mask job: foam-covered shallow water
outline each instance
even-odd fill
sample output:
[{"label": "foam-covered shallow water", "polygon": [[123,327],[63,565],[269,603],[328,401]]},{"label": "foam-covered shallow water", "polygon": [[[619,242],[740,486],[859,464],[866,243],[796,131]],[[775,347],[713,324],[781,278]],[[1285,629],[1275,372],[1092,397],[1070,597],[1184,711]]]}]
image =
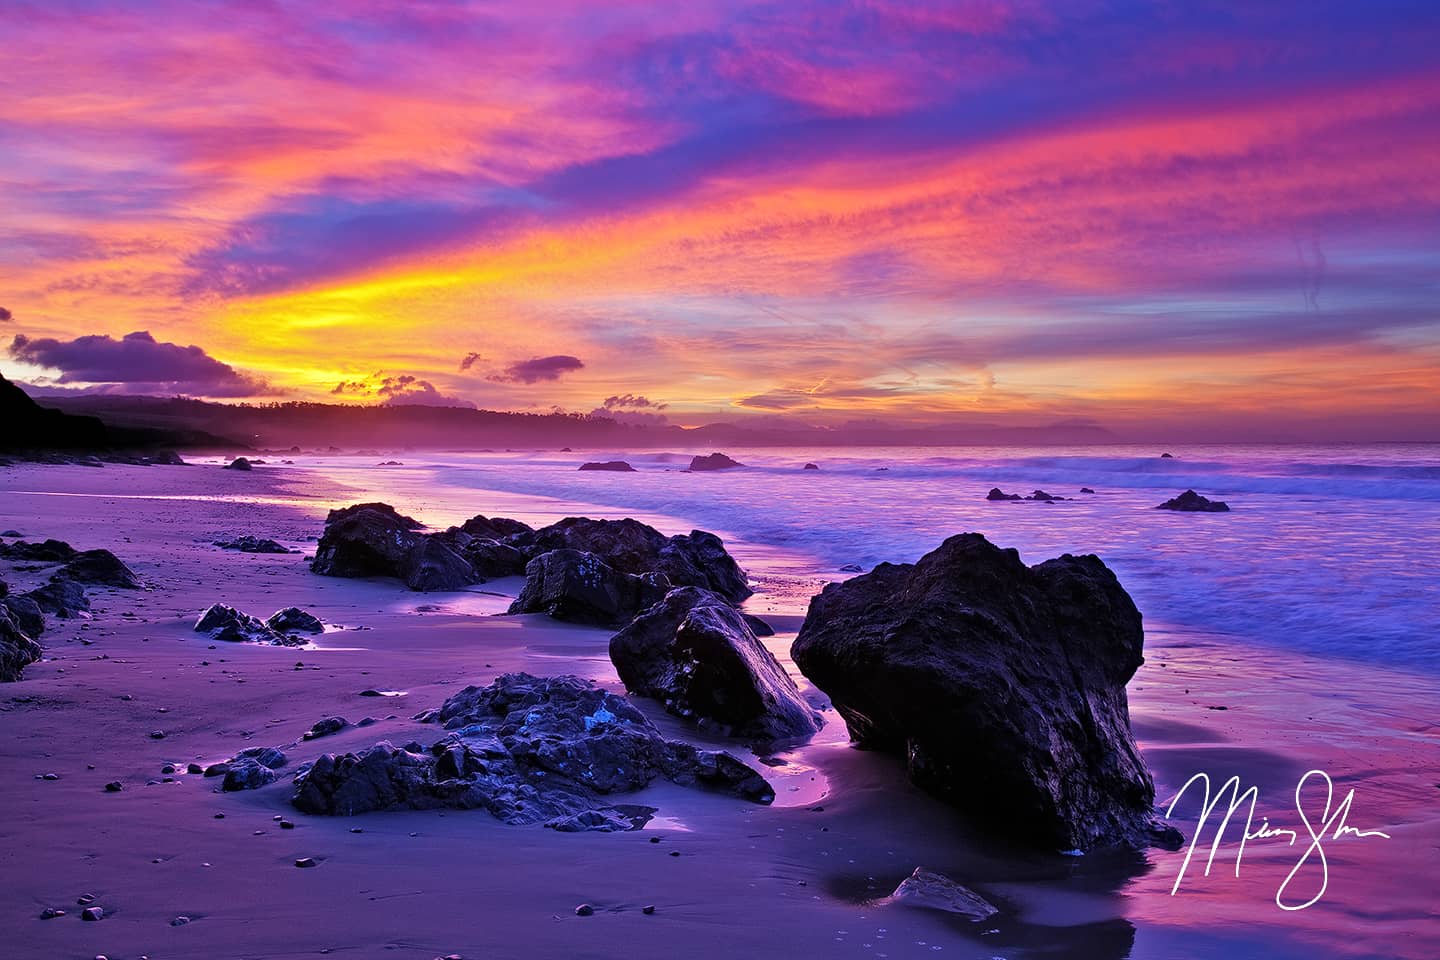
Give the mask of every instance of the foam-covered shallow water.
[{"label": "foam-covered shallow water", "polygon": [[[1440,647],[1434,636],[1440,589],[1433,558],[1440,550],[1440,445],[1214,446],[1175,448],[1171,460],[1149,447],[726,450],[747,468],[715,473],[685,473],[692,451],[424,455],[406,469],[364,466],[367,482],[424,492],[428,521],[449,523],[475,513],[504,513],[505,499],[482,491],[512,493],[532,504],[552,497],[556,515],[589,503],[608,516],[635,515],[664,527],[671,517],[776,551],[790,580],[802,582],[806,597],[817,579],[838,579],[842,565],[913,561],[949,535],[974,530],[1036,562],[1065,552],[1098,554],[1113,568],[1148,619],[1310,652],[1440,671]],[[1227,514],[1172,513],[1154,507],[1188,488],[1231,505]],[[993,486],[1028,495],[1034,488],[1073,499],[1063,503],[987,502],[984,495]],[[636,473],[579,472],[577,465],[588,459],[627,459]]]}]

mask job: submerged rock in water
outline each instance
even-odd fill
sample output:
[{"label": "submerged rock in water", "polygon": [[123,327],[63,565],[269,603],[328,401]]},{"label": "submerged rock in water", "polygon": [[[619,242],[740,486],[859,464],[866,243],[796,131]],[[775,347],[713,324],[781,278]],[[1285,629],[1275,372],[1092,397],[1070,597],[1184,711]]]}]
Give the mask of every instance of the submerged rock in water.
[{"label": "submerged rock in water", "polygon": [[716,452],[706,456],[694,456],[688,469],[693,472],[717,471],[741,467],[745,465],[735,460],[722,453]]},{"label": "submerged rock in water", "polygon": [[249,553],[287,554],[291,552],[289,548],[271,539],[258,537],[251,535],[243,535],[232,539],[214,541],[214,545],[223,549],[229,549]]},{"label": "submerged rock in water", "polygon": [[625,623],[637,613],[662,599],[670,586],[664,575],[646,574],[638,576],[616,571],[595,554],[569,549],[559,549],[544,553],[527,563],[525,585],[507,612],[511,614],[545,613],[557,619],[571,622],[611,626]]},{"label": "submerged rock in water", "polygon": [[768,741],[808,737],[821,727],[821,718],[804,700],[784,669],[757,638],[743,616],[718,595],[693,586],[671,590],[661,601],[643,612],[610,640],[609,655],[629,693],[659,699],[672,714],[719,726],[725,734]]},{"label": "submerged rock in water", "polygon": [[1157,509],[1187,512],[1229,512],[1228,504],[1222,501],[1213,501],[1191,490],[1186,490],[1184,493],[1159,505]]},{"label": "submerged rock in water", "polygon": [[483,808],[502,821],[514,824],[546,823],[563,830],[614,829],[618,821],[634,818],[633,809],[611,803],[610,797],[639,790],[658,778],[715,789],[759,803],[771,803],[775,794],[761,776],[734,757],[667,740],[641,712],[625,700],[575,676],[542,678],[524,674],[505,674],[486,687],[468,686],[425,719],[441,722],[449,733],[427,747],[414,743],[402,749],[384,741],[358,753],[323,755],[296,778],[292,803],[303,812],[350,816],[379,809]]},{"label": "submerged rock in water", "polygon": [[791,651],[799,670],[828,695],[857,743],[904,755],[912,780],[989,826],[1025,843],[1062,850],[1177,842],[1174,830],[1158,827],[1153,807],[1155,787],[1131,733],[1125,685],[1143,661],[1141,615],[1114,575],[1097,557],[1067,555],[1027,568],[1014,550],[1001,550],[976,533],[953,536],[913,565],[881,564],[867,574],[827,586],[814,600]]},{"label": "submerged rock in water", "polygon": [[585,462],[578,469],[582,471],[627,472],[637,472],[627,461],[618,461],[594,462]]},{"label": "submerged rock in water", "polygon": [[918,866],[912,874],[899,884],[887,902],[941,911],[958,915],[973,922],[983,921],[999,913],[999,909],[978,894],[945,876]]},{"label": "submerged rock in water", "polygon": [[53,577],[85,583],[91,583],[121,588],[138,589],[143,585],[132,571],[109,550],[97,549],[76,553]]}]

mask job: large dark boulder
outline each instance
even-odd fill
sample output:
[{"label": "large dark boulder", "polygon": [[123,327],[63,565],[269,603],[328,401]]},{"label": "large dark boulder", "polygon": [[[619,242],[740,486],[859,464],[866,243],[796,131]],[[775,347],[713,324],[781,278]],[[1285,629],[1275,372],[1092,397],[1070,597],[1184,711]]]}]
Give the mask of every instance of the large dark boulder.
[{"label": "large dark boulder", "polygon": [[523,575],[528,558],[525,553],[509,543],[484,535],[473,535],[458,527],[453,527],[434,536],[466,561],[482,581],[502,577]]},{"label": "large dark boulder", "polygon": [[599,520],[571,516],[530,534],[512,537],[509,542],[533,557],[552,550],[567,549],[593,553],[615,570],[632,574],[661,573],[675,586],[699,586],[720,594],[735,603],[751,595],[745,574],[725,549],[719,537],[702,530],[667,538],[656,529],[631,518],[616,520]]},{"label": "large dark boulder", "polygon": [[7,605],[0,603],[0,682],[13,682],[19,680],[24,667],[40,659],[43,651],[30,634],[23,630],[11,616]]},{"label": "large dark boulder", "polygon": [[438,591],[457,590],[482,580],[468,561],[438,539],[432,536],[424,536],[406,558],[403,565],[397,572],[410,589],[418,591]]},{"label": "large dark boulder", "polygon": [[688,469],[692,472],[716,471],[741,467],[745,465],[735,460],[722,453],[716,452],[706,456],[694,456]]},{"label": "large dark boulder", "polygon": [[241,456],[234,459],[222,468],[224,469],[248,472],[253,469],[252,463],[248,458]]},{"label": "large dark boulder", "polygon": [[88,614],[90,605],[82,585],[66,579],[57,579],[22,595],[35,603],[42,613],[65,619],[74,619]]},{"label": "large dark boulder", "polygon": [[363,513],[371,513],[378,514],[402,529],[417,530],[424,526],[420,521],[399,513],[391,505],[380,502],[366,502],[328,511],[326,522],[327,526]]},{"label": "large dark boulder", "polygon": [[272,630],[282,633],[305,633],[318,634],[324,632],[324,625],[321,620],[309,612],[297,607],[291,606],[275,612],[265,621],[265,625]]},{"label": "large dark boulder", "polygon": [[361,504],[330,512],[311,567],[313,572],[326,576],[349,577],[381,576],[399,578],[414,590],[453,590],[478,582],[481,578],[467,562],[436,536],[417,532],[420,523],[384,504]]},{"label": "large dark boulder", "polygon": [[718,595],[693,586],[671,590],[661,602],[647,609],[611,639],[608,653],[629,693],[660,700],[671,713],[719,727],[724,734],[774,742],[810,736],[822,726],[820,716],[806,704],[791,678],[755,635],[744,617]]},{"label": "large dark boulder", "polygon": [[37,602],[29,595],[16,595],[0,598],[0,605],[19,629],[33,639],[41,636],[46,626],[43,613]]},{"label": "large dark boulder", "polygon": [[399,748],[385,741],[358,753],[326,754],[296,777],[292,804],[304,812],[347,816],[382,809],[483,808],[502,821],[514,824],[544,823],[566,831],[626,829],[635,818],[610,798],[644,788],[657,778],[715,789],[759,803],[771,803],[775,794],[759,774],[734,757],[667,740],[633,704],[574,676],[540,678],[525,674],[505,674],[486,687],[468,686],[427,717],[444,725],[447,735],[427,746],[416,743]]},{"label": "large dark boulder", "polygon": [[131,570],[109,550],[97,549],[76,553],[54,576],[82,583],[91,583],[121,588],[138,589],[143,585]]},{"label": "large dark boulder", "polygon": [[47,539],[41,543],[32,543],[20,540],[10,544],[0,544],[0,556],[9,559],[45,563],[62,563],[70,560],[76,556],[78,552],[66,542],[53,539]]},{"label": "large dark boulder", "polygon": [[1228,504],[1222,501],[1213,501],[1191,490],[1186,490],[1184,493],[1159,505],[1157,509],[1186,512],[1229,512]]},{"label": "large dark boulder", "polygon": [[976,533],[953,536],[914,565],[881,564],[867,574],[827,586],[813,600],[791,652],[799,669],[830,697],[856,743],[902,754],[913,781],[998,831],[1027,843],[1062,850],[1178,841],[1173,829],[1158,830],[1153,809],[1154,785],[1131,734],[1125,685],[1143,661],[1142,616],[1112,572],[1096,556],[1064,556],[1027,568],[1014,549],[1000,549]]},{"label": "large dark boulder", "polygon": [[496,540],[501,540],[510,536],[532,532],[532,528],[523,522],[507,518],[488,518],[482,515],[478,515],[464,522],[460,529],[472,536]]},{"label": "large dark boulder", "polygon": [[578,623],[613,626],[627,622],[637,613],[662,599],[671,585],[662,574],[647,573],[639,576],[616,570],[595,554],[571,549],[558,549],[544,553],[529,562],[526,567],[526,581],[519,595],[507,612],[511,614],[544,613],[558,619]]}]

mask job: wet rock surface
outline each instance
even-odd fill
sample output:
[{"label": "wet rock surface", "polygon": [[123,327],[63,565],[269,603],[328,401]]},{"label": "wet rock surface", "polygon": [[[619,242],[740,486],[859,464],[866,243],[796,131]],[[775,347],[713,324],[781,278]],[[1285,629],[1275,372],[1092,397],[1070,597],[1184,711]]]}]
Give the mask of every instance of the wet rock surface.
[{"label": "wet rock surface", "polygon": [[1000,912],[996,906],[970,889],[939,873],[918,866],[910,876],[900,883],[886,902],[940,911],[958,915],[973,922],[987,920]]},{"label": "wet rock surface", "polygon": [[228,642],[248,642],[290,646],[303,645],[306,641],[302,638],[273,627],[260,619],[223,604],[214,604],[203,613],[194,625],[193,631],[206,634],[213,640]]},{"label": "wet rock surface", "polygon": [[658,778],[725,792],[754,802],[770,803],[775,794],[761,776],[735,757],[665,739],[634,705],[575,676],[539,677],[513,672],[484,687],[469,686],[424,718],[442,725],[448,733],[429,745],[379,743],[359,753],[325,754],[295,778],[294,807],[308,813],[346,815],[386,809],[481,808],[511,824],[545,823],[567,831],[617,829],[645,813],[609,799],[639,790]]},{"label": "wet rock surface", "polygon": [[1185,512],[1229,512],[1230,508],[1226,502],[1220,501],[1213,501],[1197,493],[1193,490],[1187,490],[1178,496],[1158,505],[1157,509]]},{"label": "wet rock surface", "polygon": [[43,651],[33,636],[22,628],[11,615],[10,607],[0,602],[0,682],[13,682],[19,680],[24,667],[40,659]]},{"label": "wet rock surface", "polygon": [[387,504],[361,504],[330,512],[310,568],[317,574],[340,577],[396,577],[412,589],[425,591],[458,589],[480,581],[472,566],[435,535],[419,533],[418,520],[399,514]]},{"label": "wet rock surface", "polygon": [[720,452],[716,452],[706,456],[697,456],[693,457],[688,469],[693,472],[716,471],[743,467],[743,464]]},{"label": "wet rock surface", "polygon": [[880,564],[869,573],[829,585],[814,599],[791,651],[798,668],[831,698],[856,743],[904,755],[912,780],[986,825],[1022,843],[1061,850],[1178,843],[1174,830],[1158,827],[1153,808],[1154,784],[1131,734],[1125,685],[1142,662],[1143,633],[1139,611],[1113,574],[1097,557],[1067,555],[1027,568],[1015,550],[1003,550],[976,533],[953,536],[913,565]]},{"label": "wet rock surface", "polygon": [[810,736],[821,727],[820,717],[804,700],[784,669],[757,638],[746,618],[718,595],[694,586],[672,589],[661,601],[643,612],[610,640],[609,655],[629,693],[661,700],[668,712],[718,728],[721,733],[770,742]]},{"label": "wet rock surface", "polygon": [[265,620],[265,625],[275,631],[283,633],[308,633],[313,634],[324,633],[324,624],[319,618],[300,608],[291,606],[277,611]]},{"label": "wet rock surface", "polygon": [[576,623],[612,626],[624,623],[665,596],[670,584],[662,575],[651,574],[635,575],[615,570],[596,554],[570,549],[557,549],[542,554],[527,564],[525,586],[507,611],[511,614],[544,613],[558,619]]}]

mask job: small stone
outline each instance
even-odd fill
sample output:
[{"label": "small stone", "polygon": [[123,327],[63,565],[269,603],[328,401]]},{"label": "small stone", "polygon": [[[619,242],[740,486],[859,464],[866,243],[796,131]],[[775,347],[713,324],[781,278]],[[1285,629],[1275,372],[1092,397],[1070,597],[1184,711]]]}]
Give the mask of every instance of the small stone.
[{"label": "small stone", "polygon": [[593,915],[595,909],[589,904],[581,904],[575,908],[574,912],[576,916],[587,917]]},{"label": "small stone", "polygon": [[50,908],[45,908],[40,915],[40,919],[52,919],[65,916],[66,915],[66,911],[60,909]]},{"label": "small stone", "polygon": [[309,868],[317,866],[318,862],[314,858],[308,857],[295,859],[294,863],[297,868]]},{"label": "small stone", "polygon": [[658,836],[652,836],[648,841],[653,844],[657,844],[661,842],[661,838]]},{"label": "small stone", "polygon": [[82,906],[94,903],[97,898],[95,895],[85,894],[87,895],[82,895],[77,898],[77,904]]},{"label": "small stone", "polygon": [[358,827],[354,827],[349,829],[352,834],[359,834],[363,833],[363,829]]},{"label": "small stone", "polygon": [[168,763],[162,766],[161,771],[162,774],[174,774],[176,771],[176,767],[172,764]]},{"label": "small stone", "polygon": [[104,788],[106,792],[119,792],[123,790],[123,784],[119,781],[112,781],[105,784]]},{"label": "small stone", "polygon": [[656,909],[654,905],[647,905],[642,908],[642,913],[646,915],[650,915],[654,914]]},{"label": "small stone", "polygon": [[191,922],[191,919],[187,916],[182,915],[174,918],[169,924],[173,927],[183,926]]},{"label": "small stone", "polygon": [[167,736],[163,730],[157,730],[151,732],[149,735],[152,740],[162,740]]},{"label": "small stone", "polygon": [[279,826],[283,829],[287,829],[287,830],[295,828],[295,824],[290,821],[281,819],[279,822]]},{"label": "small stone", "polygon": [[204,773],[204,767],[197,763],[192,763],[187,764],[186,772],[187,774],[198,775]]},{"label": "small stone", "polygon": [[41,778],[46,781],[56,781],[60,779],[60,775],[53,773],[44,773]]},{"label": "small stone", "polygon": [[101,920],[104,916],[104,911],[102,907],[96,906],[91,906],[82,911],[81,920],[93,922]]},{"label": "small stone", "polygon": [[668,854],[672,857],[678,857],[682,854],[677,850],[673,850]]},{"label": "small stone", "polygon": [[214,819],[220,820],[221,819],[225,819],[226,815],[222,812],[218,812],[213,815]]}]

